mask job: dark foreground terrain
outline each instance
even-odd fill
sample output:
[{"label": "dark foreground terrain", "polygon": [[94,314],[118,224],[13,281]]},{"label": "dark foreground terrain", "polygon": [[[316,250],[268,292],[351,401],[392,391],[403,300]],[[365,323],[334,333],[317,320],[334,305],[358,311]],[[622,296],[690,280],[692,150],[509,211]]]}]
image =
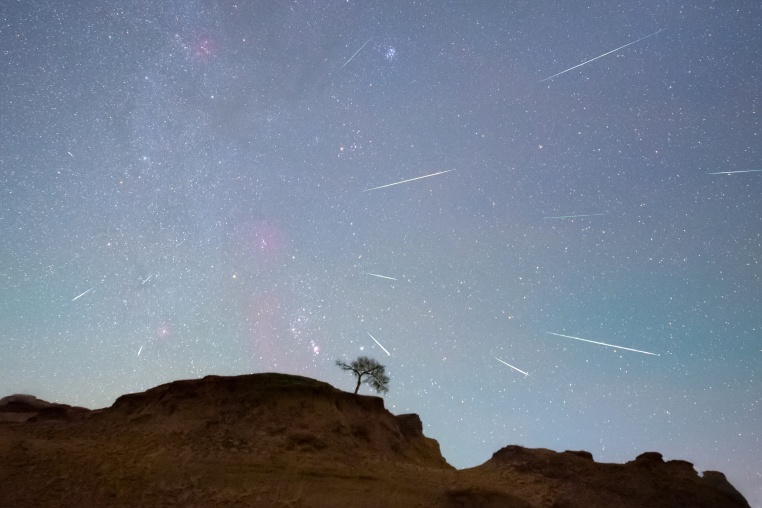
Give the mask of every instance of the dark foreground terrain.
[{"label": "dark foreground terrain", "polygon": [[361,506],[366,507],[744,507],[750,506],[721,473],[706,471],[700,476],[689,462],[674,460],[665,462],[659,453],[648,452],[625,464],[596,463],[589,452],[564,452],[508,446],[496,452],[491,459],[478,467],[457,471],[443,459],[437,441],[423,436],[421,420],[414,414],[396,416],[385,410],[382,398],[349,394],[312,379],[281,374],[258,374],[232,377],[208,376],[202,379],[178,381],[118,398],[110,408],[95,411],[42,401],[26,394],[0,399],[0,507],[214,506],[305,507]]}]

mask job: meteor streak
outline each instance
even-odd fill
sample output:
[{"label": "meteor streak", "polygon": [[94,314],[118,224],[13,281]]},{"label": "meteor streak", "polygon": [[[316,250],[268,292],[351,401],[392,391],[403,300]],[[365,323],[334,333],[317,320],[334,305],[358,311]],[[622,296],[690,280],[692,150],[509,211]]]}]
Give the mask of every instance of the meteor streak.
[{"label": "meteor streak", "polygon": [[630,348],[625,347],[621,346],[604,343],[567,335],[551,332],[546,333],[553,335],[572,339],[591,343],[609,347],[631,351],[645,354],[649,355],[660,356],[659,354],[649,352]]},{"label": "meteor streak", "polygon": [[368,272],[364,272],[365,274],[381,278],[395,281],[398,279],[390,277],[373,273]]},{"label": "meteor streak", "polygon": [[594,61],[608,55],[625,48],[629,46],[661,32],[663,29],[640,38],[634,41],[624,45],[591,59],[553,75],[543,79],[538,82],[539,83],[546,81],[570,71]]},{"label": "meteor streak", "polygon": [[728,174],[745,173],[754,172],[758,172],[762,171],[761,169],[756,169],[752,170],[743,170],[731,171],[717,172],[707,173],[710,175]]},{"label": "meteor streak", "polygon": [[377,345],[388,355],[391,356],[389,352],[368,332],[366,332]]},{"label": "meteor streak", "polygon": [[87,294],[95,288],[95,286],[94,286],[77,296],[71,300],[72,302],[77,300]]},{"label": "meteor streak", "polygon": [[377,187],[367,189],[363,192],[368,192],[374,190],[380,189],[413,181],[438,175],[450,172],[455,170],[453,169],[451,170],[442,171],[430,174],[409,179],[384,185]]},{"label": "meteor streak", "polygon": [[137,353],[137,356],[140,356],[141,353],[143,348],[143,345],[141,345]]},{"label": "meteor streak", "polygon": [[598,213],[596,214],[588,214],[574,215],[558,216],[554,216],[544,217],[544,219],[564,219],[577,218],[584,217],[601,216],[605,215],[602,213]]},{"label": "meteor streak", "polygon": [[496,360],[513,369],[527,376],[529,375],[528,373],[523,371],[496,357],[494,357]]},{"label": "meteor streak", "polygon": [[344,63],[340,69],[341,70],[359,53],[372,38],[372,36]]}]

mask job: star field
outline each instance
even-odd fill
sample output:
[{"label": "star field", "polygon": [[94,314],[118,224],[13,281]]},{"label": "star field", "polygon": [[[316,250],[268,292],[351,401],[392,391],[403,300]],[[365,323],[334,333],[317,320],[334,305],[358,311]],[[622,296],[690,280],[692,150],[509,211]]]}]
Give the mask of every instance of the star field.
[{"label": "star field", "polygon": [[601,2],[384,3],[291,1],[268,4],[213,0],[135,2],[5,2],[0,13],[0,396],[18,393],[93,408],[110,406],[117,396],[181,378],[277,371],[314,377],[349,391],[354,383],[334,362],[368,354],[385,365],[391,381],[385,404],[394,413],[417,412],[449,462],[459,468],[479,465],[504,445],[589,450],[599,462],[624,462],[647,450],[693,462],[697,470],[722,470],[753,506],[762,506],[762,178],[760,108],[762,65],[762,7],[756,2]]}]

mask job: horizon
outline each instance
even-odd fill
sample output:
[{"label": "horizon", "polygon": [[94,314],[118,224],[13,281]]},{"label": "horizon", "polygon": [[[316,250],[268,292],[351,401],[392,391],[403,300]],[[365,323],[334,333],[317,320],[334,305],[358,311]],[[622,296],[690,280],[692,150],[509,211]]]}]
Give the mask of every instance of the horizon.
[{"label": "horizon", "polygon": [[[118,398],[124,395],[144,393],[154,388],[181,382],[202,380],[207,377],[228,378],[254,375],[273,374],[283,375],[302,378],[326,384],[335,389],[348,395],[355,396],[374,397],[384,401],[384,395],[375,392],[369,393],[355,393],[350,390],[345,390],[322,380],[301,375],[274,371],[254,372],[245,374],[221,376],[216,374],[207,374],[197,378],[179,379],[153,386],[141,391],[121,394],[114,399],[114,403],[108,406],[89,408],[59,401],[51,401],[40,398],[32,394],[20,393],[10,394],[6,396],[0,396],[0,400],[10,397],[19,396],[32,397],[43,402],[67,405],[71,407],[78,407],[93,411],[100,411],[111,408]],[[519,443],[508,443],[495,450],[488,458],[476,465],[457,467],[450,463],[442,452],[444,460],[457,470],[461,470],[482,465],[490,460],[494,454],[506,447],[517,446],[531,450],[548,450],[560,453],[571,451],[580,451],[591,453],[593,461],[599,464],[622,464],[634,461],[636,457],[620,462],[603,462],[596,460],[595,455],[586,450],[555,449],[544,447],[526,447]],[[678,457],[667,457],[657,450],[650,450],[641,453],[649,453],[656,452],[662,454],[665,462],[672,460],[686,460]],[[384,409],[394,416],[413,414],[420,417],[417,412],[403,413],[396,414],[390,411],[384,402]],[[705,472],[710,470],[699,470],[691,462],[698,476],[702,477]],[[422,421],[425,437],[432,437],[425,434],[425,422]],[[437,440],[441,453],[441,443]]]}]

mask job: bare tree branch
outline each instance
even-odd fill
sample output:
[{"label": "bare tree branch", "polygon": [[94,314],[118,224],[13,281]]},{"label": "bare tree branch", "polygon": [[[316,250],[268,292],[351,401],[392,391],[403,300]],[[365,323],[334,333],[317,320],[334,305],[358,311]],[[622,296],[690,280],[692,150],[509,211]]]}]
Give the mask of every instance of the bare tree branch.
[{"label": "bare tree branch", "polygon": [[383,394],[388,392],[389,377],[385,374],[385,367],[373,359],[362,356],[348,364],[341,360],[336,360],[336,365],[345,371],[351,371],[357,379],[357,383],[354,393],[358,392],[360,385],[364,382],[378,392]]}]

